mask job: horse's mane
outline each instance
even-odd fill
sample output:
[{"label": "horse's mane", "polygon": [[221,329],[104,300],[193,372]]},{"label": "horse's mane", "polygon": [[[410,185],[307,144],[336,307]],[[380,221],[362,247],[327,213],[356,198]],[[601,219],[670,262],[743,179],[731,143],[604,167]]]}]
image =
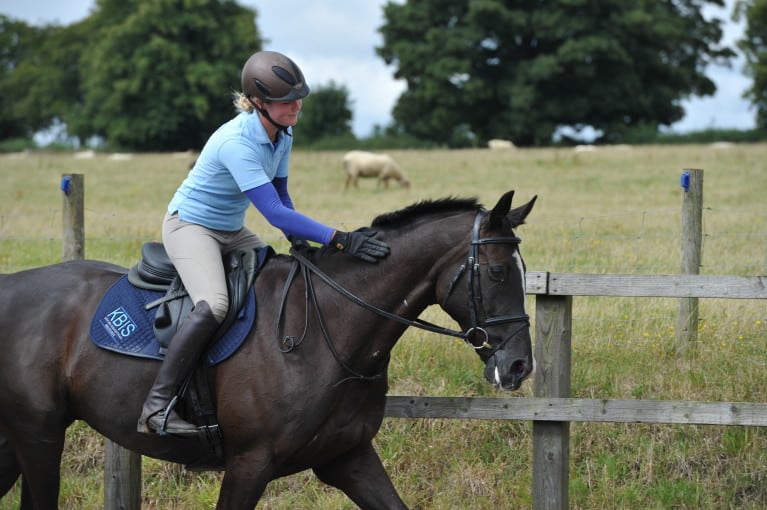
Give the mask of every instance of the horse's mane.
[{"label": "horse's mane", "polygon": [[[382,214],[376,217],[371,224],[371,228],[395,228],[403,226],[413,226],[417,220],[422,220],[427,217],[437,215],[450,216],[464,212],[475,211],[482,207],[478,202],[478,198],[459,198],[450,197],[434,200],[423,200],[399,210]],[[335,249],[329,246],[323,246],[310,251],[312,257],[321,256],[329,252],[335,252]]]},{"label": "horse's mane", "polygon": [[397,211],[382,214],[376,217],[372,223],[372,227],[393,227],[407,223],[427,215],[435,215],[439,214],[452,213],[456,214],[461,212],[477,210],[480,206],[476,198],[459,198],[449,197],[447,198],[432,200],[424,200],[413,204]]}]

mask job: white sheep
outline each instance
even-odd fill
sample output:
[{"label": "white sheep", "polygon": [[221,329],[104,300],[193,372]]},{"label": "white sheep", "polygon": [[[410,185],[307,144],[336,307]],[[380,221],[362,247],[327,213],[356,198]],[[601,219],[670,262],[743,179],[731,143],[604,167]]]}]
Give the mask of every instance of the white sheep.
[{"label": "white sheep", "polygon": [[512,141],[508,140],[498,139],[492,139],[488,141],[488,148],[492,150],[505,150],[514,149],[515,147]]},{"label": "white sheep", "polygon": [[346,153],[343,158],[343,166],[346,176],[345,190],[351,184],[358,189],[358,178],[366,178],[373,177],[377,178],[377,186],[383,185],[388,188],[388,180],[393,179],[405,188],[409,188],[410,182],[398,165],[391,156],[387,155],[354,150]]}]

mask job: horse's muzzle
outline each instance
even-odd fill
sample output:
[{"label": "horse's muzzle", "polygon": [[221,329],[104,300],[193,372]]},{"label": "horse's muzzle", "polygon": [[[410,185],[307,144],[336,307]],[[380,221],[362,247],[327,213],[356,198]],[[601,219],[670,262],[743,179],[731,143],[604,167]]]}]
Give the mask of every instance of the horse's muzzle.
[{"label": "horse's muzzle", "polygon": [[533,365],[532,358],[517,358],[507,363],[503,363],[499,358],[499,352],[487,361],[484,374],[489,383],[500,389],[511,391],[518,390],[523,381],[529,377],[533,372]]}]

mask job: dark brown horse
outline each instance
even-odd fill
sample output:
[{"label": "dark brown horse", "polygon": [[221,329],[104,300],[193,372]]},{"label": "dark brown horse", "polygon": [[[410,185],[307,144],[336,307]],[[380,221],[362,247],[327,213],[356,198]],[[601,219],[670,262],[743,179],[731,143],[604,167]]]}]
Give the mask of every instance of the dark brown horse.
[{"label": "dark brown horse", "polygon": [[[224,473],[217,509],[254,509],[269,480],[312,468],[322,482],[339,488],[363,509],[406,509],[371,443],[384,418],[390,352],[407,327],[431,304],[439,304],[463,329],[447,333],[464,338],[485,363],[485,377],[493,386],[516,390],[533,369],[528,317],[525,311],[525,274],[513,228],[523,223],[536,200],[511,210],[512,192],[508,192],[489,213],[472,200],[449,199],[423,202],[377,218],[371,227],[393,248],[390,256],[378,264],[366,264],[333,250],[320,248],[301,261],[283,254],[272,258],[255,281],[259,318],[245,343],[233,357],[210,369],[215,388],[218,419],[224,438]],[[79,260],[0,276],[0,498],[22,477],[22,509],[48,510],[57,508],[61,458],[66,428],[75,420],[82,420],[116,443],[144,455],[190,465],[203,456],[203,447],[196,439],[152,436],[135,432],[142,403],[160,363],[99,349],[89,338],[89,325],[101,296],[127,270],[105,263]],[[294,278],[284,301],[280,299],[292,268],[297,263],[306,278]],[[294,337],[294,348],[285,353],[283,338]],[[417,327],[440,330],[418,320]]]}]

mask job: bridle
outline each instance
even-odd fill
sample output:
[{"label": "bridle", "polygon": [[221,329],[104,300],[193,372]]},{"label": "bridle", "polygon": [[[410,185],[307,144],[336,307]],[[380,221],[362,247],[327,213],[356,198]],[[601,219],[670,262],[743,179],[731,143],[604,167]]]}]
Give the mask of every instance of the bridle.
[{"label": "bridle", "polygon": [[[340,358],[330,338],[321,315],[319,309],[310,275],[314,274],[348,300],[365,309],[385,318],[410,326],[448,336],[459,338],[477,350],[488,349],[487,358],[500,349],[523,328],[530,325],[528,314],[486,317],[482,305],[482,297],[480,285],[480,273],[479,254],[480,246],[487,244],[520,244],[521,238],[514,236],[480,238],[480,229],[483,218],[487,215],[487,210],[479,209],[475,217],[472,232],[472,237],[466,261],[460,266],[451,282],[443,303],[443,308],[464,273],[468,275],[468,295],[471,325],[466,331],[458,331],[436,325],[419,318],[412,320],[392,313],[368,303],[338,283],[320,269],[296,249],[291,248],[290,253],[295,258],[282,292],[278,312],[275,323],[276,337],[280,339],[280,326],[289,288],[300,268],[303,275],[306,287],[305,298],[307,302],[304,336],[297,340],[292,336],[284,336],[280,341],[282,352],[290,352],[302,343],[308,324],[309,301],[311,300],[326,342],[337,361],[356,378],[365,379],[377,379],[382,375],[366,376],[359,374],[347,366]],[[489,343],[489,332],[484,328],[512,322],[522,323],[508,337],[495,346]],[[484,337],[481,342],[471,341],[478,333]]]},{"label": "bridle", "polygon": [[[507,236],[480,238],[480,229],[482,220],[488,212],[480,209],[475,217],[472,232],[472,238],[466,262],[460,266],[448,287],[448,291],[442,303],[444,309],[463,274],[468,274],[467,289],[471,322],[472,326],[464,333],[462,333],[464,341],[478,350],[483,349],[490,349],[488,357],[504,346],[521,329],[529,325],[529,315],[525,314],[517,315],[506,315],[491,317],[487,317],[482,306],[482,297],[480,279],[479,249],[481,245],[490,244],[521,244],[521,238],[514,236]],[[489,342],[489,334],[485,328],[487,327],[520,321],[521,325],[512,334],[496,346],[492,346]],[[478,344],[469,339],[476,333],[484,334],[484,340]]]}]

